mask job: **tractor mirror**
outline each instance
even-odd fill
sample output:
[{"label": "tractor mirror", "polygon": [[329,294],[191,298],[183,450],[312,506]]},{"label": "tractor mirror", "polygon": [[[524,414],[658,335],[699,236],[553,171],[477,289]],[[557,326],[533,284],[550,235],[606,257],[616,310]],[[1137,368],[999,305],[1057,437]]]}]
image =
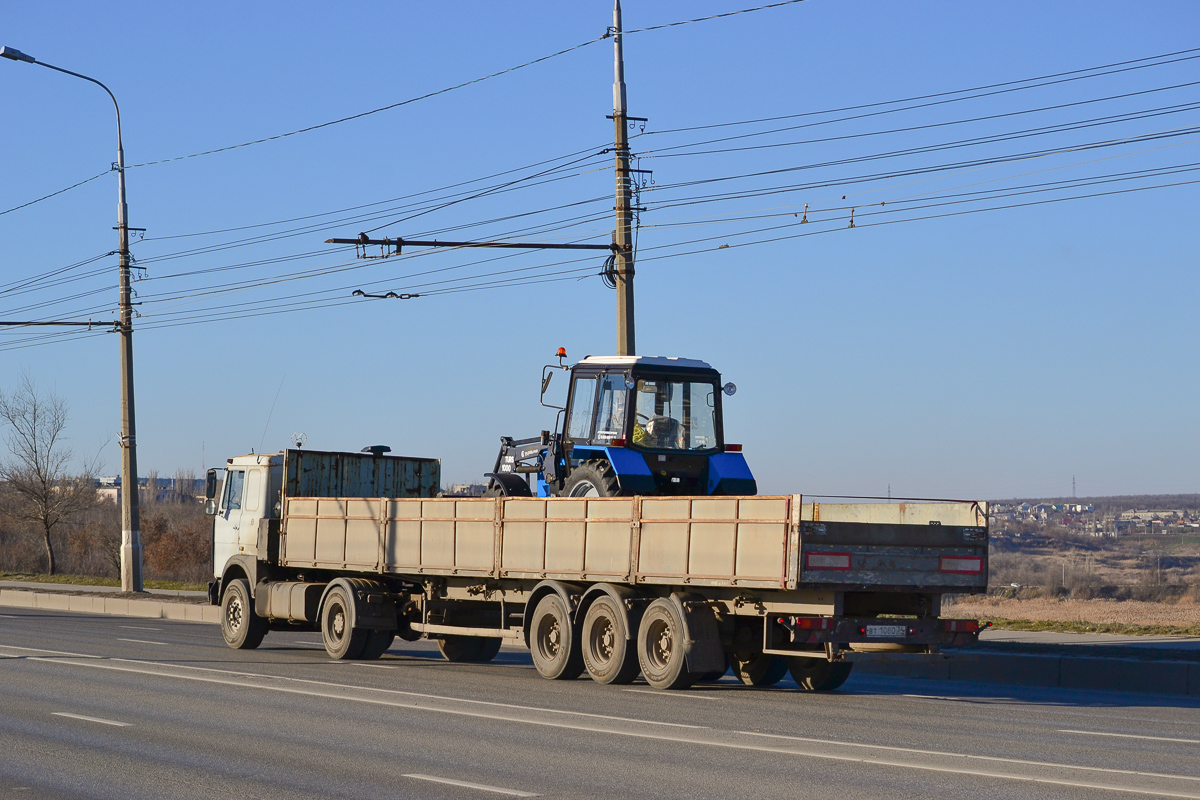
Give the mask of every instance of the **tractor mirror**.
[{"label": "tractor mirror", "polygon": [[553,376],[553,372],[547,371],[542,380],[541,387],[541,395],[545,396],[544,395],[547,390]]},{"label": "tractor mirror", "polygon": [[732,396],[736,393],[737,389],[736,385],[732,382],[728,382],[722,387],[722,391],[728,396]]}]

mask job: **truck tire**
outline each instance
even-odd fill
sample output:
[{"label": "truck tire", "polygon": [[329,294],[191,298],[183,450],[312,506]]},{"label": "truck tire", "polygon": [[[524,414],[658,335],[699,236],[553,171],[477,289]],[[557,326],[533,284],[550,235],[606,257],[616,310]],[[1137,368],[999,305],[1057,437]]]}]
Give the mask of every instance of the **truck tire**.
[{"label": "truck tire", "polygon": [[476,661],[481,647],[482,639],[478,637],[457,635],[445,635],[437,640],[439,650],[445,659],[453,663],[466,663]]},{"label": "truck tire", "polygon": [[735,676],[745,685],[760,687],[775,685],[787,675],[789,665],[781,657],[762,654],[763,627],[764,621],[758,618],[750,620],[737,619],[732,645],[727,652],[730,665]]},{"label": "truck tire", "polygon": [[221,627],[224,640],[231,649],[253,649],[259,647],[267,631],[268,622],[254,613],[249,584],[246,579],[236,579],[229,582],[222,596],[221,611]]},{"label": "truck tire", "polygon": [[735,676],[745,685],[759,687],[765,687],[775,685],[785,677],[788,672],[788,664],[782,657],[764,654],[760,652],[748,658],[740,658],[735,655],[731,655],[731,662]]},{"label": "truck tire", "polygon": [[624,610],[612,597],[605,595],[594,600],[588,609],[582,625],[581,650],[584,663],[589,676],[598,683],[622,685],[631,683],[639,674],[639,663],[635,644],[628,636],[628,619]]},{"label": "truck tire", "polygon": [[483,663],[492,661],[499,653],[503,640],[498,637],[476,637],[479,641],[478,650],[473,661]]},{"label": "truck tire", "polygon": [[675,606],[668,599],[660,598],[650,603],[643,615],[637,635],[639,662],[643,676],[652,687],[659,689],[682,689],[691,686],[697,678],[687,668],[684,649],[685,633],[684,623]]},{"label": "truck tire", "polygon": [[840,687],[848,678],[853,666],[852,662],[831,662],[821,658],[805,657],[788,657],[787,661],[792,677],[802,691],[832,691]]},{"label": "truck tire", "polygon": [[327,594],[321,616],[321,631],[326,651],[332,658],[340,660],[357,659],[362,655],[369,632],[365,629],[352,627],[353,611],[352,602],[344,589],[340,586],[334,586]]},{"label": "truck tire", "polygon": [[396,631],[374,630],[369,630],[366,639],[360,658],[367,660],[374,660],[380,658],[392,644],[396,635]]},{"label": "truck tire", "polygon": [[607,461],[600,459],[591,459],[572,470],[564,485],[561,496],[570,497],[611,497],[621,495],[619,484],[611,466]]},{"label": "truck tire", "polygon": [[545,678],[557,680],[568,680],[578,678],[585,668],[576,631],[567,608],[562,599],[556,594],[548,594],[539,601],[535,610],[530,631],[530,649],[535,668]]}]

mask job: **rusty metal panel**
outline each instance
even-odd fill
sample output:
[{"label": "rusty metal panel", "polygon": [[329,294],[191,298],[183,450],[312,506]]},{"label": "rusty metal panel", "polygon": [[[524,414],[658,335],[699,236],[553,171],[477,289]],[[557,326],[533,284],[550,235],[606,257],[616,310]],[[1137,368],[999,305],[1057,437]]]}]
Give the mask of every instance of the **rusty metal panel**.
[{"label": "rusty metal panel", "polygon": [[304,450],[284,450],[284,489],[286,497],[396,498],[417,497],[435,497],[440,488],[440,460],[395,456],[376,456],[365,453],[328,452]]},{"label": "rusty metal panel", "polygon": [[495,528],[493,520],[496,501],[489,499],[479,500],[463,500],[455,502],[455,514],[456,520],[454,566],[460,569],[492,569],[494,565],[494,544]]},{"label": "rusty metal panel", "polygon": [[511,499],[503,503],[503,533],[501,565],[504,570],[540,572],[544,570],[545,560],[546,522],[546,501],[541,499]]},{"label": "rusty metal panel", "polygon": [[588,499],[586,506],[587,521],[583,571],[588,574],[615,576],[628,574],[630,569],[631,541],[631,517],[633,510],[633,500],[626,498]]},{"label": "rusty metal panel", "polygon": [[803,505],[802,521],[814,521],[814,505],[817,506],[816,516],[818,521],[850,522],[876,524],[903,525],[986,526],[987,503],[959,502],[905,502],[879,503],[809,503]]}]

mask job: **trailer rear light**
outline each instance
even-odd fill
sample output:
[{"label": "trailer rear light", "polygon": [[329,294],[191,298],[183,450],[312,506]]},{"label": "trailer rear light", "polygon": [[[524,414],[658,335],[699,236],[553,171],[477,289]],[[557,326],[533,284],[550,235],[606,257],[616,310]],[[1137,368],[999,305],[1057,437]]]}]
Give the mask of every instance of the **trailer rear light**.
[{"label": "trailer rear light", "polygon": [[943,629],[949,632],[960,633],[976,633],[979,629],[979,623],[975,620],[943,620]]},{"label": "trailer rear light", "polygon": [[983,567],[983,561],[982,557],[961,556],[941,556],[939,568],[941,572],[947,573],[966,574],[978,574],[982,573]]},{"label": "trailer rear light", "polygon": [[614,438],[609,442],[609,446],[618,447],[625,447],[627,439],[623,438]]},{"label": "trailer rear light", "polygon": [[834,619],[827,617],[781,617],[776,621],[784,626],[800,630],[832,630],[834,627]]},{"label": "trailer rear light", "polygon": [[805,568],[810,569],[851,570],[852,554],[844,552],[808,552],[805,558]]},{"label": "trailer rear light", "polygon": [[743,446],[740,444],[727,444],[723,447],[725,452],[742,452]]}]

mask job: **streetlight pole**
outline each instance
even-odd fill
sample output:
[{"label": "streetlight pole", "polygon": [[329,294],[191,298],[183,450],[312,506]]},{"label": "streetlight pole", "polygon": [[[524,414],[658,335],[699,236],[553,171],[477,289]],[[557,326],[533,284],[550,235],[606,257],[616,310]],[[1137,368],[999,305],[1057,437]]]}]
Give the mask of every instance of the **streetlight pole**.
[{"label": "streetlight pole", "polygon": [[14,48],[0,46],[0,57],[38,65],[94,83],[104,89],[112,101],[116,112],[118,145],[116,168],[118,175],[119,291],[119,322],[121,378],[121,434],[122,462],[121,483],[122,515],[121,576],[122,590],[128,592],[143,592],[136,452],[130,275],[130,257],[128,235],[125,170],[119,108],[116,98],[108,87],[96,79],[42,62]]}]

